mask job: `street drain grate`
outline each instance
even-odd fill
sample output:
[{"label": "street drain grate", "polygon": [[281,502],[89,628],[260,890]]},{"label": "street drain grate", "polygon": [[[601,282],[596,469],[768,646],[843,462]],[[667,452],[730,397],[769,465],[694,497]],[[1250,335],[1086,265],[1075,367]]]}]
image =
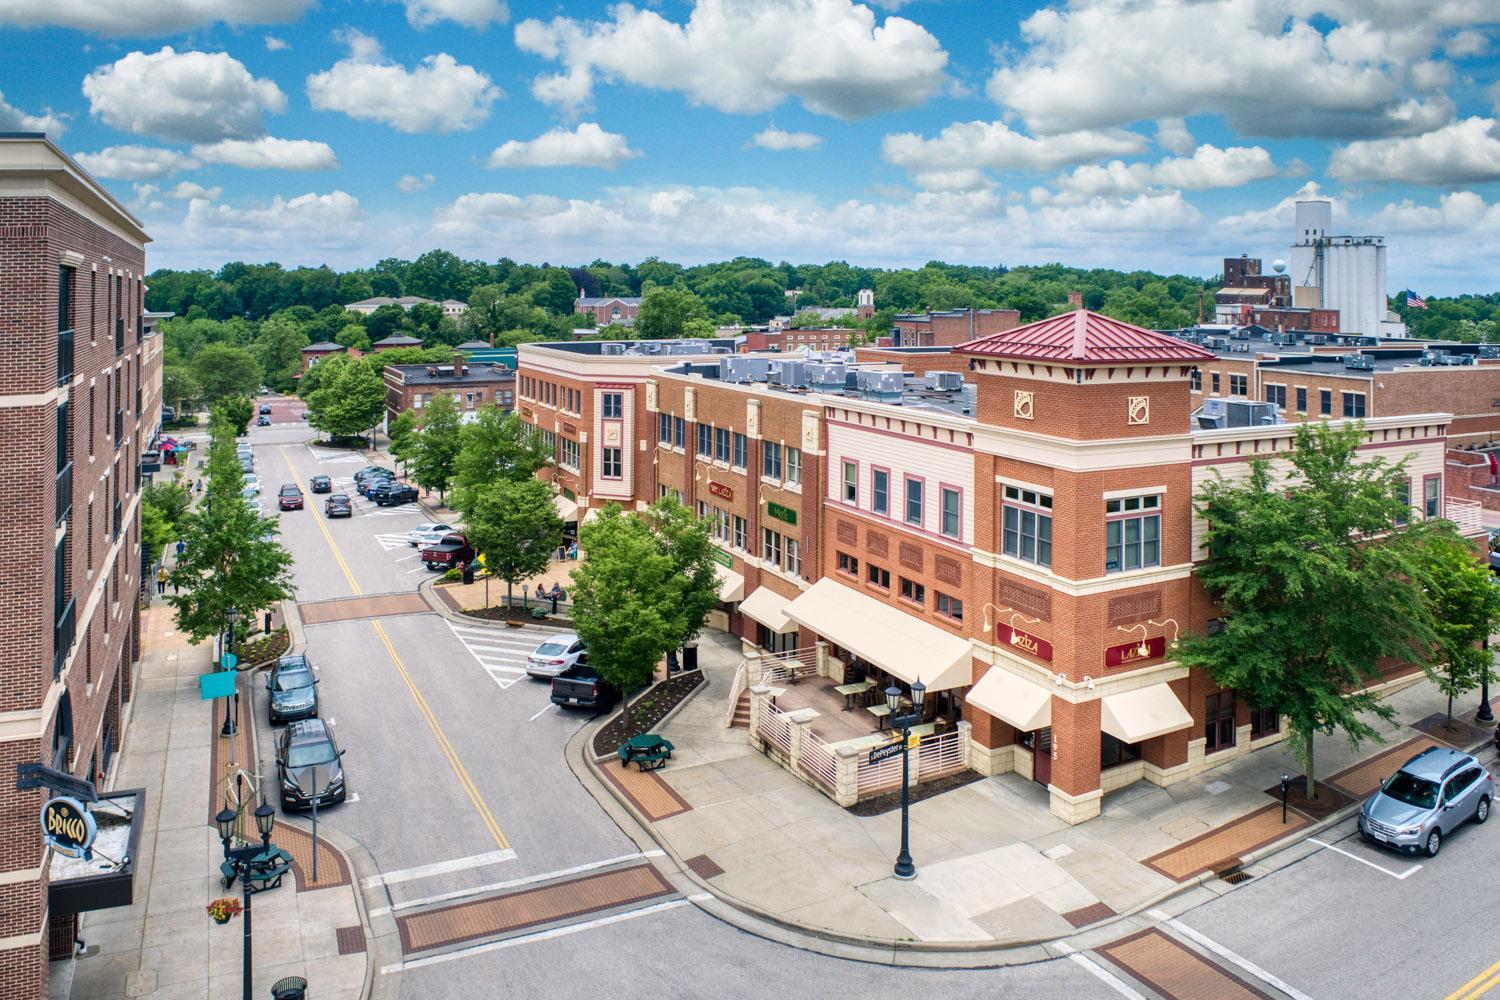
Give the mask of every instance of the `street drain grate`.
[{"label": "street drain grate", "polygon": [[1226,872],[1220,874],[1220,879],[1228,883],[1237,885],[1250,880],[1254,877],[1251,874],[1242,870],[1234,870]]}]

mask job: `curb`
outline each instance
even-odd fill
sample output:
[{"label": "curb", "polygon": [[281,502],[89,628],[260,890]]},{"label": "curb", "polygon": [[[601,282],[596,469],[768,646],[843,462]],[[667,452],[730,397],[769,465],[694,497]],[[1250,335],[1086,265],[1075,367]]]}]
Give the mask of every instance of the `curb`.
[{"label": "curb", "polygon": [[[450,621],[471,626],[505,631],[512,630],[502,622],[470,616],[453,610],[436,592],[438,578],[430,577],[419,584],[417,590],[435,613]],[[572,631],[570,628],[539,622],[526,622],[526,627],[543,629],[559,634]]]},{"label": "curb", "polygon": [[[711,684],[706,673],[698,669],[702,681],[659,720],[655,723],[656,727],[664,726],[682,710],[685,706],[708,688]],[[605,717],[598,724],[595,733],[624,714],[625,708],[623,702],[619,710]],[[616,755],[611,754],[603,757],[595,757],[595,762],[601,764],[618,759]],[[650,690],[649,686],[637,699],[643,697]],[[592,738],[588,746],[592,746]]]}]

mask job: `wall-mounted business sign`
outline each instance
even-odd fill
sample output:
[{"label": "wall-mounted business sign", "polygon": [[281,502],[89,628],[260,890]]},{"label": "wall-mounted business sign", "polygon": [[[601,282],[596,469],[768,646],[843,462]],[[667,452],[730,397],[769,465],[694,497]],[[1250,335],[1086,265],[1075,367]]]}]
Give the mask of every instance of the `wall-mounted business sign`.
[{"label": "wall-mounted business sign", "polygon": [[97,832],[94,818],[79,801],[68,797],[57,797],[45,802],[40,817],[45,842],[58,852],[68,857],[90,859],[91,847]]},{"label": "wall-mounted business sign", "polygon": [[728,569],[733,569],[733,557],[728,553],[714,547],[713,554],[714,560]]},{"label": "wall-mounted business sign", "polygon": [[1146,639],[1143,650],[1141,642],[1123,644],[1106,648],[1105,653],[1105,668],[1115,668],[1162,657],[1166,650],[1166,640],[1163,635]]},{"label": "wall-mounted business sign", "polygon": [[1012,648],[1044,662],[1050,662],[1053,655],[1053,648],[1051,643],[1033,634],[1016,629],[1008,625],[1000,624],[997,628],[997,637],[1001,643],[1007,644]]},{"label": "wall-mounted business sign", "polygon": [[733,500],[733,488],[725,484],[710,481],[709,486],[709,492],[713,495],[728,500]]},{"label": "wall-mounted business sign", "polygon": [[767,506],[768,515],[772,517],[794,526],[797,524],[797,512],[793,509],[780,504],[768,501]]}]

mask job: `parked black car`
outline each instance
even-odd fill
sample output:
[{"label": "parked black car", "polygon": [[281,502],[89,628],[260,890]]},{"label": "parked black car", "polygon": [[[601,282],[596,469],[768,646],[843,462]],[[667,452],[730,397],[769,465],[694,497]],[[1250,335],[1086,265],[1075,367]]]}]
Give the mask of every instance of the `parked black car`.
[{"label": "parked black car", "polygon": [[266,682],[269,693],[270,720],[273,724],[298,719],[317,717],[319,710],[317,681],[304,655],[284,655],[273,665]]},{"label": "parked black car", "polygon": [[353,478],[356,483],[362,483],[365,479],[375,475],[384,475],[390,477],[395,475],[394,471],[377,465],[372,465],[363,468],[357,471],[353,474]]},{"label": "parked black car", "polygon": [[269,416],[262,414],[257,419],[257,426],[269,426],[272,424]]},{"label": "parked black car", "polygon": [[398,483],[393,480],[377,480],[375,485],[370,491],[368,495],[378,506],[392,506],[415,502],[418,498],[418,491],[409,484]]},{"label": "parked black car", "polygon": [[320,807],[345,801],[346,795],[345,775],[342,768],[341,756],[331,731],[324,720],[314,718],[291,723],[280,734],[277,741],[276,757],[282,809],[288,811],[311,808],[314,794]]},{"label": "parked black car", "polygon": [[328,497],[325,503],[325,516],[329,518],[342,517],[352,517],[353,510],[350,498],[344,494],[335,494]]},{"label": "parked black car", "polygon": [[558,706],[602,710],[613,705],[618,698],[618,691],[599,676],[593,667],[584,662],[579,662],[552,679],[550,700]]},{"label": "parked black car", "polygon": [[396,482],[393,474],[382,473],[369,476],[356,483],[356,489],[362,495],[372,499],[374,490],[382,484]]},{"label": "parked black car", "polygon": [[264,403],[259,406],[259,414],[264,415],[268,415],[272,413],[272,409],[271,405],[267,403]]},{"label": "parked black car", "polygon": [[330,477],[326,475],[316,475],[311,478],[310,483],[311,492],[315,494],[326,494],[331,492],[332,485]]}]

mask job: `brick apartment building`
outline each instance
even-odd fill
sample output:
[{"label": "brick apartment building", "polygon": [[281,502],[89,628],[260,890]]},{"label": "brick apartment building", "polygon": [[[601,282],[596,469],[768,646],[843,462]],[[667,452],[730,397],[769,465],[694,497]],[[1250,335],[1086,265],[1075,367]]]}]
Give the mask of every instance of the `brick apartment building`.
[{"label": "brick apartment building", "polygon": [[71,952],[77,917],[49,907],[49,861],[37,819],[48,792],[16,790],[16,765],[38,762],[104,784],[128,718],[140,638],[137,600],[142,588],[138,516],[141,461],[160,424],[160,338],[142,335],[146,232],[128,211],[42,134],[0,135],[0,299],[7,304],[0,321],[9,361],[0,377],[0,446],[5,452],[7,607],[0,633],[0,895],[0,995],[35,998],[47,995],[48,953]]},{"label": "brick apartment building", "polygon": [[[1204,531],[1190,500],[1209,475],[1244,475],[1250,458],[1290,448],[1294,425],[1194,428],[1193,372],[1217,357],[1198,345],[1079,311],[942,350],[874,350],[843,370],[797,379],[784,368],[793,359],[742,357],[736,367],[715,356],[634,358],[628,381],[620,368],[580,377],[609,356],[583,362],[552,345],[521,348],[522,397],[551,381],[584,442],[598,438],[598,416],[566,394],[582,384],[588,401],[618,391],[622,424],[611,441],[640,460],[619,479],[613,498],[637,505],[670,493],[710,523],[724,562],[717,622],[773,658],[800,657],[832,684],[851,677],[928,686],[927,714],[941,745],[959,750],[967,766],[988,774],[1012,771],[1047,787],[1051,812],[1072,823],[1098,815],[1102,796],[1139,780],[1170,785],[1282,737],[1275,706],[1255,706],[1172,661],[1169,644],[1179,633],[1212,629],[1218,614],[1193,576]],[[1482,532],[1474,505],[1448,501],[1444,479],[1448,413],[1367,416],[1365,455],[1409,459],[1414,516],[1451,516],[1468,533]],[[792,737],[762,687],[749,714],[754,737],[795,771],[834,796],[832,744]],[[557,479],[591,492],[585,506],[599,505],[602,485],[565,468]],[[810,742],[823,748],[810,765],[803,752]],[[1410,668],[1386,664],[1393,679]]]},{"label": "brick apartment building", "polygon": [[421,410],[438,395],[448,395],[453,398],[461,414],[470,414],[481,407],[496,405],[507,411],[512,410],[515,402],[516,374],[505,366],[482,363],[468,364],[462,351],[455,351],[452,365],[385,365],[384,376],[387,391],[386,412],[387,421],[394,419],[399,413],[410,410],[421,416]]},{"label": "brick apartment building", "polygon": [[819,327],[801,328],[787,327],[782,329],[748,330],[744,333],[741,352],[752,353],[768,351],[789,352],[801,350],[826,351],[844,350],[864,336],[863,331],[858,329],[835,327]]},{"label": "brick apartment building", "polygon": [[917,314],[898,314],[893,318],[892,345],[899,347],[924,347],[943,346],[952,347],[979,337],[1002,332],[1020,326],[1020,311],[1005,309],[964,309]]},{"label": "brick apartment building", "polygon": [[347,348],[336,343],[326,341],[309,344],[301,349],[301,372],[305,373],[310,367],[325,358],[333,355],[347,353]]}]

